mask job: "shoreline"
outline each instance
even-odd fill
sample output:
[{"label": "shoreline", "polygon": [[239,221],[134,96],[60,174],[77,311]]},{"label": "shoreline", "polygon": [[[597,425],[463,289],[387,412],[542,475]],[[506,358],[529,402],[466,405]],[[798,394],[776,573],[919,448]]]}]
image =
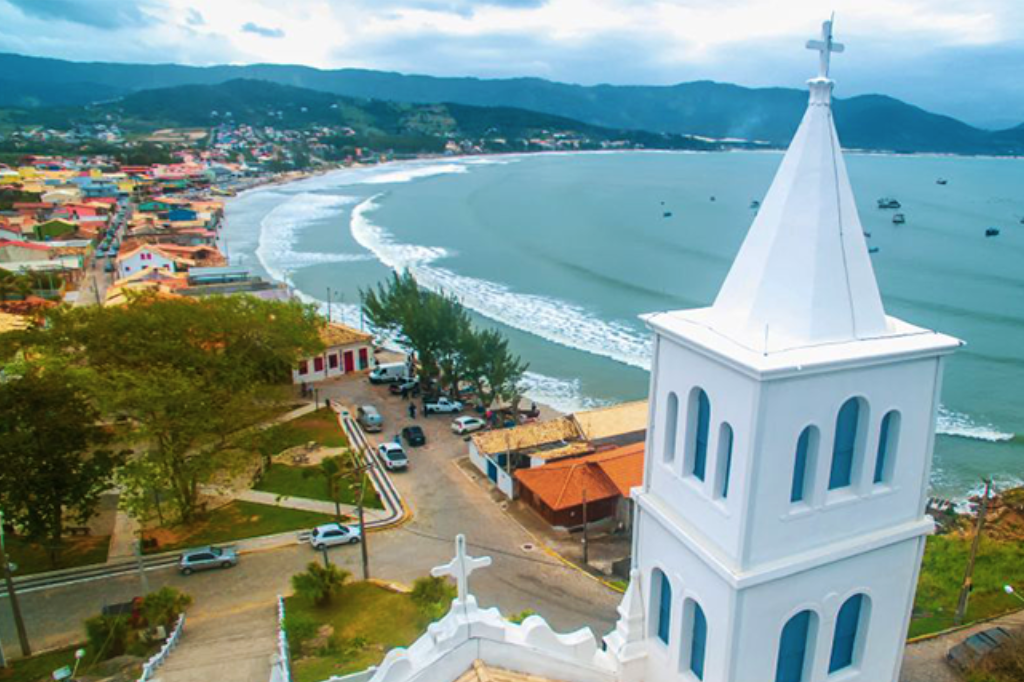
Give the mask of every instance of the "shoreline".
[{"label": "shoreline", "polygon": [[[498,154],[440,155],[392,160],[379,164],[350,166],[327,169],[312,173],[291,174],[276,177],[274,181],[250,189],[254,192],[269,185],[282,186],[333,174],[344,177],[346,171],[362,174],[374,175],[373,168],[382,174],[392,172],[396,169],[419,168],[448,163],[465,165],[471,170],[474,160],[482,162],[489,160],[512,162],[521,159],[542,155],[568,156],[578,154],[593,154],[606,155],[628,153],[661,154],[710,154],[715,152],[696,151],[654,150],[589,150],[585,151],[560,151]],[[549,408],[556,414],[588,409],[598,406],[579,390],[564,394],[559,391],[560,386],[553,387],[542,382],[531,386],[528,397]],[[975,442],[986,445],[1008,441],[1018,442],[1019,438],[1010,433],[1008,438],[990,438],[949,432],[940,425],[935,433],[961,445],[955,447],[962,449]],[[358,326],[358,304],[335,301],[331,305],[335,319]],[[976,492],[969,481],[963,480],[960,485],[949,486],[945,485],[935,488],[936,494],[961,500]],[[327,302],[300,290],[289,282],[285,282],[301,300],[314,303],[323,311]],[[536,374],[542,380],[551,378],[570,384],[576,377]],[[997,476],[1006,484],[1020,479],[1019,475],[1005,471],[1005,476]],[[273,276],[260,258],[260,268],[267,272],[268,278],[278,282],[283,281],[280,277]],[[952,412],[948,415],[955,420],[970,419],[968,415]],[[981,428],[996,428],[985,422],[977,422],[971,419],[971,425]],[[254,238],[260,236],[260,226],[258,220],[252,227]],[[934,478],[933,485],[945,480],[944,471]],[[871,156],[893,156],[889,154],[871,154]],[[391,270],[387,263],[383,263],[384,268]],[[551,343],[556,342],[540,337]],[[372,249],[369,254],[373,259]]]}]

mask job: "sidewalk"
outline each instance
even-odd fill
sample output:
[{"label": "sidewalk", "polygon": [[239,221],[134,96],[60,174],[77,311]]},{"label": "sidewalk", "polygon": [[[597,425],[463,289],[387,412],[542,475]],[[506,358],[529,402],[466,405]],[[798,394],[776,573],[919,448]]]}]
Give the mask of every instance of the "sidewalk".
[{"label": "sidewalk", "polygon": [[[336,509],[333,502],[303,498],[284,496],[268,492],[251,490],[232,492],[232,499],[266,505],[333,515]],[[365,508],[364,513],[367,523],[386,519],[390,514],[384,510]],[[359,509],[354,505],[340,504],[341,513],[352,518],[356,517]]]},{"label": "sidewalk", "polygon": [[270,678],[271,658],[276,652],[277,640],[277,612],[275,603],[248,606],[242,609],[213,617],[187,620],[180,644],[168,657],[166,663],[157,670],[153,681],[169,682],[262,682]]}]

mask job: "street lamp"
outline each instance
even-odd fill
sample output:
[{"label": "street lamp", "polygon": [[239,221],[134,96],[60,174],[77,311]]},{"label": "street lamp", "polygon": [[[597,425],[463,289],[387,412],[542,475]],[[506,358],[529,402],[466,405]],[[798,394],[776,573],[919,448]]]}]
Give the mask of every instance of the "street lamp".
[{"label": "street lamp", "polygon": [[1011,585],[1008,584],[1003,587],[1005,593],[1012,596],[1021,601],[1024,602],[1024,597],[1017,593]]}]

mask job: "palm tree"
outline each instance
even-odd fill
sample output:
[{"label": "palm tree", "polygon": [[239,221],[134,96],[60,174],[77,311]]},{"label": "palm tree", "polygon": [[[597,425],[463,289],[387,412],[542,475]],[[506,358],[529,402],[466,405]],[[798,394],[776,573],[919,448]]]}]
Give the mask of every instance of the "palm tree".
[{"label": "palm tree", "polygon": [[304,478],[319,476],[323,477],[326,483],[329,497],[335,505],[337,519],[341,517],[340,504],[341,480],[348,475],[349,470],[342,456],[331,456],[323,459],[318,466],[308,468],[302,472]]}]

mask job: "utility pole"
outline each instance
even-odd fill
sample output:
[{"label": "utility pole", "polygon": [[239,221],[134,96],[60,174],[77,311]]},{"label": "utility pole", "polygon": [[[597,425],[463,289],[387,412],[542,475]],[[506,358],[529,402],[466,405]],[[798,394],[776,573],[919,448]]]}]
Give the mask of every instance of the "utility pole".
[{"label": "utility pole", "polygon": [[27,658],[32,655],[27,633],[16,593],[11,570],[11,565],[6,554],[4,530],[4,515],[0,510],[0,562],[2,566],[7,593],[11,603],[12,614],[14,619],[23,657]]},{"label": "utility pole", "polygon": [[330,287],[327,287],[327,307],[328,319],[329,325],[333,321],[332,318],[331,293]]},{"label": "utility pole", "polygon": [[367,536],[365,528],[365,518],[364,509],[365,493],[368,482],[367,480],[370,470],[373,466],[373,462],[368,452],[364,453],[366,460],[364,465],[357,453],[361,448],[357,445],[355,450],[350,450],[355,465],[351,475],[358,476],[359,495],[357,501],[357,513],[360,535],[360,544],[363,580],[370,580]]},{"label": "utility pole", "polygon": [[970,592],[973,588],[973,573],[987,512],[991,487],[991,479],[986,479],[984,495],[979,509],[975,535],[973,539],[963,582],[954,619],[956,625],[962,624],[966,614]]},{"label": "utility pole", "polygon": [[136,558],[137,567],[144,596],[149,594],[149,588],[148,579],[145,574],[142,555],[141,538],[141,530],[140,533],[140,538],[135,541],[134,546],[134,551]]},{"label": "utility pole", "polygon": [[583,556],[583,562],[586,567],[589,563],[588,521],[587,492],[585,486],[582,491],[582,498],[583,530],[582,540]]}]

